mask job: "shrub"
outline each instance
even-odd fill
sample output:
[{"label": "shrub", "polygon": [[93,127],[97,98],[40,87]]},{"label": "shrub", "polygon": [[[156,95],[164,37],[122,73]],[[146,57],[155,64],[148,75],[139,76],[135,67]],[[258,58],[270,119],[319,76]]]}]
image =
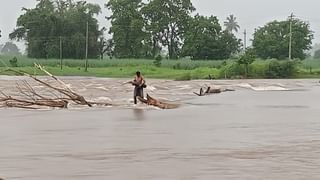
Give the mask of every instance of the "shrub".
[{"label": "shrub", "polygon": [[13,57],[13,58],[9,60],[11,67],[18,67],[18,59],[15,57]]},{"label": "shrub", "polygon": [[181,69],[181,63],[179,62],[180,63],[176,63],[173,67],[173,69]]},{"label": "shrub", "polygon": [[188,73],[183,74],[175,79],[177,81],[187,81],[192,79],[191,75],[188,71]]},{"label": "shrub", "polygon": [[153,63],[156,67],[160,67],[161,65],[162,60],[162,56],[160,55],[159,55],[155,58],[155,62],[154,60]]},{"label": "shrub", "polygon": [[255,60],[255,53],[253,49],[247,49],[245,53],[239,57],[238,61],[237,59],[238,64],[243,65],[244,65],[245,71],[245,77],[247,77],[249,73],[249,65],[253,63]]},{"label": "shrub", "polygon": [[269,63],[266,61],[256,61],[250,65],[249,66],[250,71],[249,72],[248,76],[252,78],[265,78],[266,76],[266,72],[268,68]]},{"label": "shrub", "polygon": [[268,64],[268,68],[266,72],[266,77],[269,78],[289,78],[293,76],[297,71],[297,61],[291,61],[287,60],[285,61],[273,60]]},{"label": "shrub", "polygon": [[220,71],[219,78],[229,78],[236,77],[242,74],[243,74],[244,69],[240,67],[242,66],[241,65],[235,62],[228,64],[227,65],[222,67]]}]

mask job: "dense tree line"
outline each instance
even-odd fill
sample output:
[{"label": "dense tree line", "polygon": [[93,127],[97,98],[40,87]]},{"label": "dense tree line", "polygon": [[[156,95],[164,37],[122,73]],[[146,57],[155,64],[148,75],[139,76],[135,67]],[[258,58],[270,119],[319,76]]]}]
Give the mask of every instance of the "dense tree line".
[{"label": "dense tree line", "polygon": [[[230,15],[224,23],[225,29],[222,28],[217,17],[213,16],[208,17],[199,15],[191,16],[195,9],[190,0],[148,0],[146,4],[141,0],[110,0],[106,6],[113,14],[109,17],[112,25],[109,33],[113,34],[114,56],[118,58],[134,58],[149,57],[153,58],[163,50],[167,50],[169,59],[175,59],[188,56],[192,59],[208,59],[212,60],[219,59],[228,59],[234,54],[239,52],[241,47],[241,41],[234,36],[233,31],[237,32],[240,28],[234,15]],[[288,58],[290,21],[292,21],[292,58],[304,59],[307,56],[305,52],[311,48],[313,33],[310,29],[309,23],[296,19],[283,21],[276,21],[268,23],[264,26],[257,29],[254,34],[252,52],[254,52],[256,57],[264,59],[270,58],[283,59]]]},{"label": "dense tree line", "polygon": [[31,9],[23,8],[24,14],[19,17],[17,21],[17,27],[10,35],[10,39],[26,40],[27,44],[27,53],[29,57],[38,58],[59,58],[60,54],[60,39],[63,44],[63,58],[73,58],[80,59],[85,57],[85,47],[87,22],[90,30],[89,33],[89,52],[88,57],[95,58],[99,56],[98,48],[98,39],[101,34],[98,28],[98,21],[94,16],[100,13],[101,10],[99,6],[81,1],[75,2],[71,0],[37,0],[38,2],[35,8]]},{"label": "dense tree line", "polygon": [[146,4],[141,0],[110,0],[106,6],[113,14],[109,17],[112,25],[109,32],[113,35],[114,49],[114,56],[118,58],[154,58],[164,49],[168,51],[168,58],[172,59],[176,59],[180,57],[188,56],[194,59],[227,59],[234,53],[239,51],[240,45],[240,41],[233,35],[231,31],[223,31],[216,17],[212,16],[208,17],[197,15],[193,17],[191,14],[195,9],[190,0],[149,0]]},{"label": "dense tree line", "polygon": [[[234,15],[230,15],[223,23],[224,29],[216,16],[193,15],[196,9],[190,0],[108,0],[104,6],[112,13],[107,19],[112,23],[108,33],[112,35],[112,39],[106,40],[102,34],[108,29],[99,27],[96,17],[101,11],[100,5],[90,4],[85,1],[63,0],[37,0],[36,8],[29,9],[23,9],[24,13],[17,19],[17,27],[10,35],[10,39],[26,40],[28,57],[41,58],[59,58],[61,43],[63,58],[70,58],[81,59],[85,57],[86,47],[86,27],[88,21],[89,31],[88,53],[89,58],[97,58],[106,55],[117,58],[154,58],[166,51],[169,59],[175,59],[183,57],[189,57],[194,60],[201,59],[215,60],[220,59],[227,59],[241,51],[241,41],[232,32],[237,32],[240,28]],[[252,42],[252,51],[256,57],[265,59],[269,58],[284,59],[288,57],[290,20],[284,21],[274,21],[256,29]],[[292,57],[302,59],[306,57],[305,51],[311,48],[313,34],[308,23],[297,19],[292,19]]]},{"label": "dense tree line", "polygon": [[193,59],[197,60],[198,59],[228,59],[231,54],[235,53],[239,50],[240,46],[240,40],[235,37],[231,32],[227,30],[223,30],[218,21],[217,17],[212,16],[208,17],[197,15],[190,20],[188,29],[185,34],[185,39],[184,44],[182,48],[182,56],[189,56]]},{"label": "dense tree line", "polygon": [[[265,59],[271,58],[280,59],[285,59],[289,57],[289,53],[288,48],[289,48],[290,32],[290,20],[285,21],[275,21],[268,23],[264,26],[257,29],[254,34],[253,43],[253,47],[258,57]],[[302,21],[298,19],[292,19],[292,58],[305,59],[306,55],[306,51],[311,49],[312,47],[313,32],[310,29],[309,23]]]}]

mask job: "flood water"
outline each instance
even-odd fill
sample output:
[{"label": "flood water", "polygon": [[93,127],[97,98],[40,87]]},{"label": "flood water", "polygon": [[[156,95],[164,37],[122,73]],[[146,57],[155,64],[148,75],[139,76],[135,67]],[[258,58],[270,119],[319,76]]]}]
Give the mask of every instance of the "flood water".
[{"label": "flood water", "polygon": [[[136,106],[132,105],[132,86],[122,84],[126,79],[78,78],[63,78],[63,80],[79,93],[85,95],[88,99],[111,102],[118,105],[111,107],[97,107],[91,108],[74,106],[67,110],[26,110],[1,108],[0,113],[0,176],[6,180],[55,180],[59,179],[74,180],[138,180],[145,179],[168,180],[216,179],[221,180],[251,180],[264,179],[281,180],[285,179],[296,180],[320,180],[320,85],[317,80],[247,80],[225,81],[192,81],[182,82],[159,80],[148,80],[148,87],[145,91],[154,97],[173,101],[181,104],[180,108],[172,110],[162,110],[140,104]],[[237,91],[201,97],[196,96],[192,93],[204,85],[225,88],[232,88]],[[0,90],[9,93],[14,91],[14,85],[22,78],[12,77],[0,77]]]}]

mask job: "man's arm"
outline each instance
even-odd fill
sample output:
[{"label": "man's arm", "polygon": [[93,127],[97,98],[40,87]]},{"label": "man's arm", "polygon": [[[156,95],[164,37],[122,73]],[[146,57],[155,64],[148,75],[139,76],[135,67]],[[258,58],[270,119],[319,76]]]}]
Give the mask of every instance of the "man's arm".
[{"label": "man's arm", "polygon": [[143,76],[141,78],[141,85],[145,84],[145,80]]}]

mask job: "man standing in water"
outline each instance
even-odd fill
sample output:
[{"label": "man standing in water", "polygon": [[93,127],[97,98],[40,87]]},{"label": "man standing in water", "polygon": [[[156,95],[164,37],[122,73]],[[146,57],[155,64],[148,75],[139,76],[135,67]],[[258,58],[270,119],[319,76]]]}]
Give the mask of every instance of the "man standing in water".
[{"label": "man standing in water", "polygon": [[146,87],[144,78],[139,71],[137,71],[133,81],[132,80],[132,85],[135,86],[134,91],[134,104],[137,104],[137,96],[141,97],[142,98],[144,97],[143,88],[145,88]]}]

